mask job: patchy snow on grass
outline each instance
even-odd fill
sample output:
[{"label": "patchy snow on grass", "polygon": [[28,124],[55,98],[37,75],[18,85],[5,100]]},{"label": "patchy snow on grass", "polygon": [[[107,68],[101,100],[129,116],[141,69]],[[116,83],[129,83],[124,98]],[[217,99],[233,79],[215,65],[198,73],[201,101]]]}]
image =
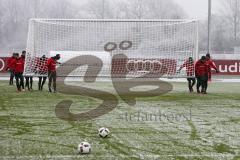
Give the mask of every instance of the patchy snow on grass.
[{"label": "patchy snow on grass", "polygon": [[[34,91],[30,92],[16,93],[16,88],[8,85],[3,80],[0,84],[0,124],[1,128],[0,133],[0,159],[7,159],[51,159],[135,159],[175,159],[179,158],[200,159],[218,159],[231,160],[239,156],[240,144],[240,92],[238,83],[212,83],[209,87],[209,95],[188,94],[186,83],[172,83],[175,89],[167,94],[155,97],[143,98],[137,98],[137,102],[135,106],[129,106],[120,99],[117,107],[109,113],[92,120],[80,122],[69,122],[57,118],[55,114],[55,105],[61,101],[70,99],[74,102],[70,110],[75,113],[84,112],[97,107],[102,102],[100,100],[83,96],[56,94],[50,94],[46,90],[42,92]],[[76,151],[78,144],[83,141],[88,141],[92,147],[92,153],[88,155],[78,155]],[[115,94],[112,84],[107,82],[91,85],[92,88],[107,91]],[[107,127],[111,132],[110,137],[102,139],[98,135],[98,129],[101,127]]]}]

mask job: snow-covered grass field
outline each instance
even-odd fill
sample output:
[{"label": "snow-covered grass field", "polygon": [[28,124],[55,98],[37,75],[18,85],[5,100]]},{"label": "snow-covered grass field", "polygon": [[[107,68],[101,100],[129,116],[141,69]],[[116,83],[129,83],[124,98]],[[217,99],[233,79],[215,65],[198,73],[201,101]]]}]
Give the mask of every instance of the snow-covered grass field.
[{"label": "snow-covered grass field", "polygon": [[[7,81],[0,81],[0,159],[105,159],[176,159],[183,160],[187,159],[222,160],[240,160],[240,83],[214,83],[210,84],[208,95],[189,94],[186,87],[186,83],[180,83],[172,82],[174,89],[169,93],[161,96],[148,98],[138,98],[136,106],[129,106],[120,100],[117,108],[107,114],[93,120],[82,122],[68,122],[57,118],[55,114],[55,105],[61,101],[70,99],[74,101],[70,111],[77,113],[95,108],[102,101],[88,97],[69,95],[65,95],[60,93],[54,94],[50,94],[46,90],[42,92],[36,91],[17,93],[15,87],[8,85]],[[76,150],[78,143],[83,141],[88,141],[92,147],[92,153],[88,155],[78,155]],[[114,90],[111,83],[107,82],[102,82],[97,84],[91,84],[91,87],[114,93]],[[109,128],[111,132],[110,137],[103,139],[98,136],[98,128],[103,126]]]}]

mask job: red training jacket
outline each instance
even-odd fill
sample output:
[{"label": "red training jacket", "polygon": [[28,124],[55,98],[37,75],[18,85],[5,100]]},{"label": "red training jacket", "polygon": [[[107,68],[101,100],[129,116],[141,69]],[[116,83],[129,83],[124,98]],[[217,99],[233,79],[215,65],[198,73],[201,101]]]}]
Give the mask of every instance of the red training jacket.
[{"label": "red training jacket", "polygon": [[186,68],[187,76],[193,76],[194,74],[194,63],[190,63],[189,60],[186,60],[183,65],[181,65],[180,69],[184,68],[185,66]]},{"label": "red training jacket", "polygon": [[206,64],[208,68],[208,78],[210,82],[211,80],[212,75],[211,77],[212,74],[211,70],[212,68],[216,70],[217,70],[217,68],[214,62],[210,59],[206,61]]},{"label": "red training jacket", "polygon": [[208,75],[208,65],[207,67],[206,63],[204,63],[200,60],[198,60],[195,65],[195,68],[196,76],[204,76]]},{"label": "red training jacket", "polygon": [[206,61],[206,64],[208,67],[210,73],[212,68],[216,70],[217,70],[217,68],[214,62],[210,59]]},{"label": "red training jacket", "polygon": [[25,61],[23,58],[18,58],[14,60],[13,63],[13,69],[15,73],[23,73],[24,69],[24,65]]},{"label": "red training jacket", "polygon": [[14,64],[15,58],[14,57],[10,57],[9,59],[8,57],[7,64],[7,69],[9,69],[13,70],[14,68]]},{"label": "red training jacket", "polygon": [[55,72],[56,70],[56,63],[57,63],[55,59],[53,58],[49,58],[47,62],[48,71],[51,72]]}]

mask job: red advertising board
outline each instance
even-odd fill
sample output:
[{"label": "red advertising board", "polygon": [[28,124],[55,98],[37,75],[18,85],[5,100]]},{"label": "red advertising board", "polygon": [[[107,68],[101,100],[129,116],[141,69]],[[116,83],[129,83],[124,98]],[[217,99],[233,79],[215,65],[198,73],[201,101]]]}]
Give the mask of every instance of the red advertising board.
[{"label": "red advertising board", "polygon": [[0,73],[5,73],[6,72],[7,62],[8,57],[0,57]]},{"label": "red advertising board", "polygon": [[[113,59],[112,62],[112,74],[117,75],[126,74],[130,72],[133,72],[137,74],[138,71],[150,71],[155,72],[160,71],[160,72],[164,71],[167,75],[173,75],[176,73],[177,69],[176,70],[177,64],[176,60],[172,59],[141,59],[131,58],[129,59]],[[162,70],[162,66],[166,66],[164,67],[168,70]]]},{"label": "red advertising board", "polygon": [[215,63],[220,72],[218,75],[240,75],[240,60],[214,60]]},{"label": "red advertising board", "polygon": [[[220,73],[216,75],[240,75],[240,60],[214,60],[215,63],[220,72]],[[8,57],[0,57],[0,73],[6,73],[7,61]],[[119,69],[115,69],[119,72],[124,71],[124,69],[121,69],[117,68]],[[113,67],[116,66],[120,66],[118,65],[113,65]],[[177,64],[175,63],[170,63],[175,65]],[[118,62],[114,62],[114,64],[116,63],[120,63]]]}]

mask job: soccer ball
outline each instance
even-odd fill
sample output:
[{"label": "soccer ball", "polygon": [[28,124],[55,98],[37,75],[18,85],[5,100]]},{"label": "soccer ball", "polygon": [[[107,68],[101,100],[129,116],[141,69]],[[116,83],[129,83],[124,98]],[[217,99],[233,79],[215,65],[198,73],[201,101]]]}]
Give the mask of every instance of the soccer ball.
[{"label": "soccer ball", "polygon": [[108,136],[110,133],[109,129],[104,127],[103,127],[101,128],[100,128],[98,133],[100,137],[104,138]]},{"label": "soccer ball", "polygon": [[91,145],[87,142],[81,142],[78,146],[78,153],[83,154],[87,154],[91,152]]}]

